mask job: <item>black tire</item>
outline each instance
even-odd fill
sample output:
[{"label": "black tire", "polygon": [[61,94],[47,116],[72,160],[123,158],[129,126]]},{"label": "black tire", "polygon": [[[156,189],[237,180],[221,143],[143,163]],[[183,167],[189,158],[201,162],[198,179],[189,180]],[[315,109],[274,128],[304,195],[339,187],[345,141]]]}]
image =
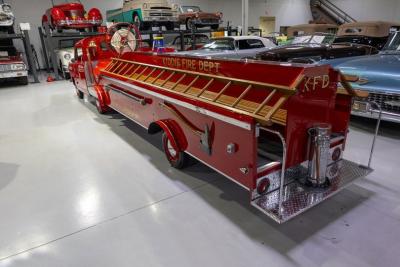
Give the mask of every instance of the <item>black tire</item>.
[{"label": "black tire", "polygon": [[189,17],[186,21],[186,29],[191,31],[192,30],[196,28],[196,27],[193,23],[192,19],[190,18]]},{"label": "black tire", "polygon": [[100,106],[100,102],[97,98],[95,101],[95,105],[97,110],[99,114],[104,114],[108,112],[108,108],[101,105]]},{"label": "black tire", "polygon": [[216,25],[211,25],[211,29],[214,30],[218,30],[219,28],[219,24],[214,24]]},{"label": "black tire", "polygon": [[170,24],[169,22],[166,26],[166,29],[169,31],[173,31],[175,27],[175,25],[172,21]]},{"label": "black tire", "polygon": [[27,76],[19,78],[19,84],[22,85],[28,85],[29,81]]},{"label": "black tire", "polygon": [[83,99],[84,97],[84,93],[78,89],[76,87],[75,91],[76,89],[76,93],[79,99]]},{"label": "black tire", "polygon": [[171,147],[170,142],[168,135],[164,132],[162,137],[162,141],[164,152],[171,166],[177,169],[182,169],[186,167],[188,163],[189,159],[188,155],[184,152],[183,151],[179,152],[177,152]]},{"label": "black tire", "polygon": [[135,24],[139,30],[144,29],[141,27],[143,27],[142,23],[138,14],[136,13],[134,13],[133,16],[132,20],[133,24]]}]

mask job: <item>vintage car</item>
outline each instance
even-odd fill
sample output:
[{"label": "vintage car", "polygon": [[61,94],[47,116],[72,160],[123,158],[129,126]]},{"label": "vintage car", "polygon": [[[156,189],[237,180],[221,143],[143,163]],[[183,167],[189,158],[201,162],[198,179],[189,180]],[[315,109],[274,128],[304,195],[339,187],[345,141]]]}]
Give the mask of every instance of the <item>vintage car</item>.
[{"label": "vintage car", "polygon": [[74,40],[70,39],[71,40],[60,40],[59,43],[58,47],[55,51],[58,64],[59,72],[62,73],[62,74],[65,79],[69,79],[70,77],[69,66],[71,62],[74,58],[74,46],[77,41],[78,40]]},{"label": "vintage car", "polygon": [[123,7],[118,9],[108,10],[106,13],[108,23],[109,22],[115,22],[113,23],[122,22],[135,23],[139,29],[143,30],[147,30],[154,26],[165,26],[167,30],[173,30],[177,21],[178,15],[178,10],[179,6],[176,4],[171,4],[166,0],[123,0]]},{"label": "vintage car", "polygon": [[170,44],[169,46],[175,48],[176,51],[187,51],[199,49],[201,48],[210,41],[210,38],[205,34],[194,34],[194,48],[196,49],[193,49],[193,35],[191,34],[184,34],[183,41],[183,45],[182,43],[181,36],[177,36]]},{"label": "vintage car", "polygon": [[[400,32],[396,32],[392,37],[380,53],[376,55],[370,56],[359,57],[343,62],[339,62],[332,61],[331,65],[340,70],[345,74],[353,78],[352,84],[354,88],[369,92],[369,101],[374,102],[381,106],[383,113],[381,119],[400,123]],[[371,113],[359,112],[356,110],[352,114],[374,118],[378,117],[378,113]]]},{"label": "vintage car", "polygon": [[86,39],[76,45],[84,52],[74,64],[73,76],[79,98],[95,98],[100,113],[107,109],[112,109],[141,126],[150,134],[160,133],[162,144],[166,158],[173,168],[184,168],[190,158],[197,159],[245,189],[248,193],[251,204],[278,223],[283,223],[306,211],[334,195],[356,180],[369,174],[372,169],[344,158],[350,119],[350,113],[353,97],[366,97],[345,84],[343,90],[337,90],[341,74],[327,65],[321,66],[312,65],[213,59],[176,55],[137,52],[138,45],[133,46],[119,37],[106,36],[105,40],[111,40],[111,46],[116,48],[119,56],[106,55],[100,44],[100,36]]},{"label": "vintage car", "polygon": [[14,23],[15,19],[14,15],[12,11],[11,5],[6,3],[2,3],[1,5],[0,3],[0,32],[13,33],[14,33]]},{"label": "vintage car", "polygon": [[22,59],[21,54],[17,51],[12,42],[12,40],[1,40],[0,43],[0,81],[17,81],[23,85],[28,85],[28,73],[26,65]]},{"label": "vintage car", "polygon": [[334,24],[299,24],[301,25],[296,25],[292,26],[287,29],[287,37],[290,38],[301,35],[310,35],[316,33],[325,33],[336,34],[337,30],[338,30],[338,26]]},{"label": "vintage car", "polygon": [[52,30],[57,30],[59,33],[65,29],[76,29],[82,31],[86,29],[97,31],[98,27],[102,25],[103,19],[100,10],[96,8],[93,8],[86,12],[84,7],[80,1],[81,0],[52,0],[52,8],[48,9],[45,13],[42,18],[42,25],[44,28],[48,27]]},{"label": "vintage car", "polygon": [[203,57],[218,58],[222,58],[239,59],[249,57],[253,57],[257,54],[268,50],[277,46],[269,39],[255,36],[231,36],[229,37],[215,38],[210,40],[210,42],[206,44],[200,49],[191,51],[183,52],[178,52],[177,54],[189,56]]},{"label": "vintage car", "polygon": [[213,13],[204,12],[197,6],[180,6],[180,13],[178,16],[178,23],[186,25],[186,30],[191,30],[194,28],[200,28],[209,26],[215,30],[219,28],[219,26],[222,22],[222,18],[223,14],[221,12]]},{"label": "vintage car", "polygon": [[335,35],[328,34],[316,33],[311,35],[296,36],[291,40],[291,44],[285,45],[257,54],[255,58],[261,60],[286,62],[309,63],[314,63],[322,61],[333,60],[331,59],[368,55],[379,53],[377,49],[370,46],[358,44],[350,44],[346,43],[340,44],[332,44]]},{"label": "vintage car", "polygon": [[395,32],[400,30],[400,22],[371,21],[368,22],[360,22],[350,23],[344,24],[340,26],[334,43],[352,43],[363,44],[373,46],[380,50],[384,47],[391,33]]}]

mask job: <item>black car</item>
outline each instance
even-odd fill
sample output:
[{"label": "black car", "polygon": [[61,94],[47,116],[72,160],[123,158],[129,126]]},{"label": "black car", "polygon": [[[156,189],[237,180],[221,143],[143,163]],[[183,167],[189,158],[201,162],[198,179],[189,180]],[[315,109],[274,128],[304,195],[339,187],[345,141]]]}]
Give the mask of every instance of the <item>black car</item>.
[{"label": "black car", "polygon": [[257,54],[255,59],[269,61],[271,61],[305,63],[314,63],[323,60],[329,60],[339,58],[358,56],[375,54],[379,52],[377,49],[371,46],[358,44],[342,43],[332,43],[335,39],[334,35],[319,33],[315,34],[309,35],[298,36],[291,40],[290,44],[285,45]]}]

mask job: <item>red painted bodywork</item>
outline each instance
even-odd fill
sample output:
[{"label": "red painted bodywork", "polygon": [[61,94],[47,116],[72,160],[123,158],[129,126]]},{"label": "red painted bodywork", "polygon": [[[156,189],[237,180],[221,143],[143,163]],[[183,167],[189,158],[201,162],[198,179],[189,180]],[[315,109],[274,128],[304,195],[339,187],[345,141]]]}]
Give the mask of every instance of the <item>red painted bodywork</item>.
[{"label": "red painted bodywork", "polygon": [[[96,8],[93,8],[86,12],[84,6],[80,3],[67,3],[63,4],[55,5],[46,11],[42,18],[42,24],[49,23],[49,26],[53,29],[80,29],[91,28],[101,26],[102,22],[102,16],[100,10]],[[64,22],[68,20],[68,23]]]},{"label": "red painted bodywork", "polygon": [[[158,126],[174,137],[176,148],[191,155],[249,190],[255,190],[258,179],[269,172],[279,170],[279,166],[259,174],[257,168],[257,149],[258,145],[257,124],[254,118],[211,103],[147,85],[135,80],[131,80],[116,73],[125,71],[123,69],[113,70],[111,74],[105,70],[112,56],[110,52],[99,53],[96,63],[89,63],[85,55],[71,66],[71,73],[77,89],[101,99],[102,105],[112,108],[144,127],[152,134]],[[330,123],[334,133],[347,136],[351,104],[351,96],[337,93],[338,73],[328,66],[318,66],[240,61],[192,58],[139,52],[130,52],[122,55],[121,59],[159,66],[187,70],[220,76],[286,86],[290,86],[303,77],[294,95],[290,96],[282,108],[287,110],[286,125],[274,124],[268,128],[281,132],[287,143],[287,168],[306,162],[307,130],[317,123]],[[162,106],[169,106],[199,130],[204,130],[206,124],[210,129],[212,153],[208,154],[201,148],[198,135],[176,118],[177,117]],[[259,103],[271,92],[265,89],[255,88],[244,99]],[[85,74],[88,64],[93,66],[96,79],[96,89],[92,90]],[[309,79],[329,75],[329,82],[324,86],[318,80],[309,91]],[[245,88],[239,85],[233,85],[228,92],[230,96],[239,96]],[[219,92],[224,84],[216,82],[207,91]],[[227,153],[228,144],[235,144],[236,150],[234,154]],[[91,41],[86,39],[77,44],[77,47],[86,47]],[[144,99],[145,105],[131,99],[126,95]],[[248,129],[240,127],[230,120],[250,125]],[[270,102],[275,103],[282,94],[277,93]],[[191,79],[185,78],[180,82],[187,85]],[[192,61],[190,66],[181,62]],[[242,168],[247,168],[248,172],[244,173]],[[172,82],[176,81],[181,77],[177,76]],[[219,118],[209,112],[225,118]],[[265,135],[272,139],[276,137]],[[101,42],[100,36],[96,41]],[[161,80],[166,78],[161,76]]]}]

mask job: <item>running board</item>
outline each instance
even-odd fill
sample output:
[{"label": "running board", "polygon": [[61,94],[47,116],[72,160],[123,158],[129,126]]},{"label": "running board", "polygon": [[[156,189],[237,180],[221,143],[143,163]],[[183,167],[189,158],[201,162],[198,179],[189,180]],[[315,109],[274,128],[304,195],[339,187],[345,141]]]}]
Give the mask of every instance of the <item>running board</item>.
[{"label": "running board", "polygon": [[333,196],[354,182],[358,179],[366,176],[373,171],[372,169],[346,160],[342,160],[338,176],[330,181],[330,185],[325,188],[315,188],[305,184],[306,176],[307,172],[305,168],[301,167],[292,168],[286,171],[285,180],[285,184],[283,190],[283,195],[281,208],[281,212],[279,214],[279,188],[273,191],[263,195],[251,201],[252,206],[253,206],[260,210],[278,223],[283,223],[291,219]]}]

